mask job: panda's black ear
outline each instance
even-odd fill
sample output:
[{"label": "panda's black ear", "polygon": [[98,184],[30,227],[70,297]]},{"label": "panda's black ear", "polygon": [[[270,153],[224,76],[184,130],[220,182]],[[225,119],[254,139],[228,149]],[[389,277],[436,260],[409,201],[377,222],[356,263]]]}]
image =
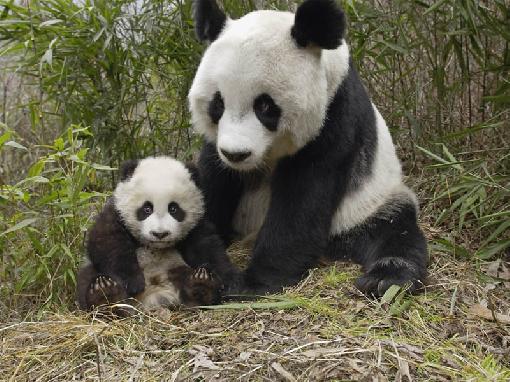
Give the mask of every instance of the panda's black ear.
[{"label": "panda's black ear", "polygon": [[306,47],[312,44],[324,49],[335,49],[340,46],[345,32],[346,22],[344,13],[335,0],[305,0],[298,8],[295,17],[295,23],[291,31],[292,36],[300,47]]},{"label": "panda's black ear", "polygon": [[224,12],[220,9],[215,0],[194,0],[194,17],[196,34],[199,40],[203,42],[205,41],[210,42],[214,41],[218,37],[225,25],[227,18]]},{"label": "panda's black ear", "polygon": [[200,183],[200,174],[198,169],[196,165],[190,162],[186,162],[185,165],[189,172],[191,176],[192,181],[196,184],[198,188],[201,188]]},{"label": "panda's black ear", "polygon": [[126,160],[121,164],[120,169],[120,180],[121,182],[125,181],[130,178],[133,174],[139,162],[138,160]]}]

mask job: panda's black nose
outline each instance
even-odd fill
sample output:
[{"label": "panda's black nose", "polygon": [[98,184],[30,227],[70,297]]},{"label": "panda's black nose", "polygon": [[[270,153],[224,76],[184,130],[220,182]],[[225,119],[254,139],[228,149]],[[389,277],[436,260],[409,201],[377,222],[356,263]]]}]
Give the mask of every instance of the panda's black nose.
[{"label": "panda's black nose", "polygon": [[237,163],[241,162],[248,158],[251,154],[251,152],[250,151],[232,152],[231,152],[221,149],[222,154],[227,158],[230,162]]},{"label": "panda's black nose", "polygon": [[169,231],[155,232],[157,231],[153,231],[149,232],[155,237],[160,240],[168,236],[170,233]]}]

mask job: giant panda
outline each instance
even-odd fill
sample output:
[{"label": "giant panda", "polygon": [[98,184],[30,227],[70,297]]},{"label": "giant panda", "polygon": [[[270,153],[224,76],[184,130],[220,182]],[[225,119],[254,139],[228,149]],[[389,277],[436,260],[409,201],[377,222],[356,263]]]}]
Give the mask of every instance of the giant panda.
[{"label": "giant panda", "polygon": [[418,203],[414,193],[403,184],[401,167],[385,120],[367,94],[349,54],[349,48],[344,38],[346,21],[343,11],[333,0],[304,0],[294,13],[267,10],[255,11],[235,20],[227,17],[214,0],[196,0],[194,4],[195,27],[198,38],[208,44],[195,75],[188,97],[194,128],[205,137],[198,164],[205,195],[207,217],[216,225],[226,243],[238,236],[255,236],[255,242],[250,262],[242,277],[231,286],[234,291],[272,292],[296,283],[323,258],[354,261],[362,265],[363,273],[356,281],[356,286],[368,295],[380,296],[393,284],[408,284],[411,291],[422,285],[426,278],[427,248],[425,239],[417,224]]},{"label": "giant panda", "polygon": [[220,302],[222,286],[221,278],[228,280],[236,270],[227,257],[224,245],[211,224],[204,219],[204,200],[198,184],[195,170],[172,158],[163,156],[125,162],[121,167],[120,180],[115,189],[113,196],[106,204],[88,233],[87,244],[87,260],[78,273],[77,291],[79,307],[88,310],[107,303],[115,303],[133,297],[141,307],[148,309],[182,305],[190,306],[214,304]]}]

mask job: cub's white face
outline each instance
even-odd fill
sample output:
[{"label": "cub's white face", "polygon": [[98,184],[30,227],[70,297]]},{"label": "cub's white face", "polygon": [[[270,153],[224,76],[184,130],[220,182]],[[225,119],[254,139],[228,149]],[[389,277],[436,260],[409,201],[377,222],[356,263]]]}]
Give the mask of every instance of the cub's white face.
[{"label": "cub's white face", "polygon": [[299,48],[290,33],[295,20],[293,13],[272,11],[255,11],[237,20],[228,20],[221,34],[206,50],[189,93],[190,108],[195,129],[209,141],[215,143],[220,157],[225,164],[237,170],[246,170],[269,166],[281,157],[292,154],[319,135],[327,110],[328,103],[348,71],[348,49],[345,43],[335,50],[326,51],[315,47]]},{"label": "cub's white face", "polygon": [[117,185],[114,195],[115,205],[129,231],[143,244],[155,248],[165,248],[173,246],[178,241],[183,239],[197,223],[204,214],[204,203],[202,194],[192,179],[189,170],[180,162],[168,157],[152,157],[141,160],[138,164],[131,177]]}]

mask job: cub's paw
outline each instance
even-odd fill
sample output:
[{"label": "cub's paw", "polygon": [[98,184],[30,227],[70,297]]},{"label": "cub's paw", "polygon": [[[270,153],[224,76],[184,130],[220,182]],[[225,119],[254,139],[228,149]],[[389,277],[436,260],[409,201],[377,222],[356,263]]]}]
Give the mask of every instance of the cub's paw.
[{"label": "cub's paw", "polygon": [[185,283],[183,290],[184,303],[189,306],[204,305],[212,305],[220,303],[221,299],[222,283],[216,276],[204,268],[202,267],[192,271]]},{"label": "cub's paw", "polygon": [[406,286],[409,292],[413,292],[424,285],[426,270],[418,265],[405,259],[394,257],[389,257],[380,259],[371,265],[366,273],[356,280],[355,285],[360,291],[369,296],[382,297],[391,285],[397,285]]},{"label": "cub's paw", "polygon": [[102,275],[98,275],[91,283],[87,291],[87,301],[90,308],[98,307],[98,306],[115,303],[126,299],[128,296],[124,287],[119,283],[108,276]]}]

